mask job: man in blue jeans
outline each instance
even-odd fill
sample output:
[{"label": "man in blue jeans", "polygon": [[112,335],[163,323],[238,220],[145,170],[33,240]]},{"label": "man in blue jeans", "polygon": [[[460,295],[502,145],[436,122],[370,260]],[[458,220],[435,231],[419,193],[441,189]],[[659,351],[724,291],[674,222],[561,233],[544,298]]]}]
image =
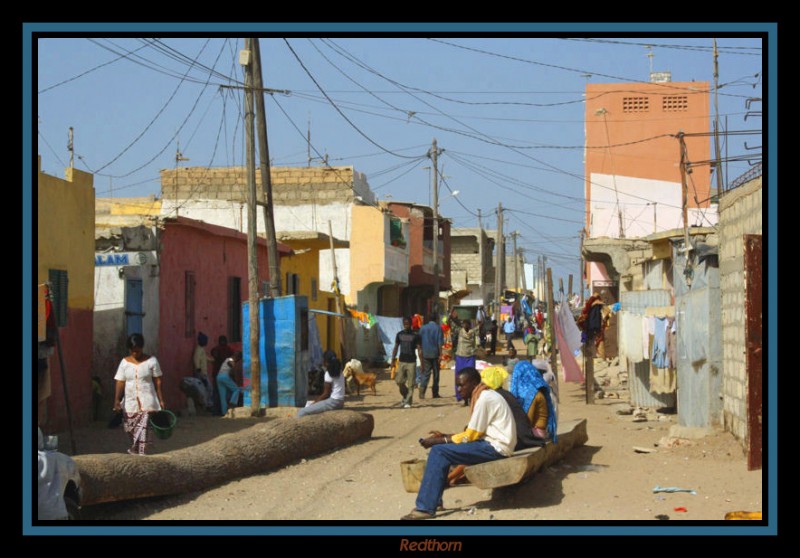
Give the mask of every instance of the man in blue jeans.
[{"label": "man in blue jeans", "polygon": [[507,342],[506,349],[509,350],[513,347],[512,339],[515,332],[515,325],[512,316],[509,316],[507,320],[503,326],[504,333],[506,334]]},{"label": "man in blue jeans", "polygon": [[512,411],[503,397],[481,382],[480,373],[474,368],[464,368],[459,372],[457,383],[460,395],[471,402],[471,414],[469,423],[465,432],[449,435],[434,430],[428,438],[419,440],[422,446],[431,450],[428,457],[415,508],[401,520],[420,520],[434,518],[437,510],[443,508],[442,496],[447,483],[448,474],[452,465],[472,465],[504,458],[512,455],[517,441],[516,427]]},{"label": "man in blue jeans", "polygon": [[444,337],[436,313],[431,313],[428,317],[427,321],[419,331],[419,335],[421,339],[422,357],[422,370],[419,385],[419,398],[424,400],[431,374],[433,375],[433,381],[431,385],[432,393],[432,398],[439,398],[439,381],[440,375],[439,364],[441,348],[444,342]]}]

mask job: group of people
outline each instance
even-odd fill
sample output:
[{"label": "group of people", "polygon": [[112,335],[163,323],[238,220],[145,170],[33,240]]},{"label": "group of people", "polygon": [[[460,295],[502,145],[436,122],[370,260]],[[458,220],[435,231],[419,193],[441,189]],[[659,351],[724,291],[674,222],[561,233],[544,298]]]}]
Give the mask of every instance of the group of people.
[{"label": "group of people", "polygon": [[406,520],[420,520],[433,518],[443,507],[443,492],[452,481],[454,469],[509,457],[517,450],[544,444],[549,440],[557,442],[557,418],[550,386],[540,370],[527,361],[520,361],[514,367],[510,392],[503,389],[497,382],[486,379],[473,367],[465,367],[457,373],[457,387],[461,398],[470,403],[469,423],[463,432],[453,434],[431,431],[428,437],[420,439],[421,446],[430,450],[414,509],[401,519]]},{"label": "group of people", "polygon": [[[114,378],[115,384],[113,411],[122,415],[122,425],[130,440],[129,455],[145,455],[152,442],[152,428],[149,414],[166,409],[162,386],[162,370],[156,357],[144,352],[145,340],[141,334],[133,333],[127,339],[128,355],[121,360]],[[238,405],[239,395],[245,389],[238,385],[235,379],[237,371],[241,372],[242,353],[228,347],[226,336],[219,336],[219,344],[211,351],[217,373],[213,380],[216,385],[220,415],[226,415],[229,405]],[[205,402],[208,410],[214,410],[213,396],[215,392],[207,374],[209,359],[205,350],[208,340],[205,334],[199,333],[192,360],[194,377],[205,386],[206,392]]]}]

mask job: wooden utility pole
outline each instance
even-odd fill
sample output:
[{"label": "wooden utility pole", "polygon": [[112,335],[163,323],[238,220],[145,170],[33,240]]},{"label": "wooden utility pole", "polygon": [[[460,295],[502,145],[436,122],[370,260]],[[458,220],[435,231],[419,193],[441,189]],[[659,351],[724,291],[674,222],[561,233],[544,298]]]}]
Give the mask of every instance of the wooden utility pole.
[{"label": "wooden utility pole", "polygon": [[504,255],[503,226],[503,211],[502,204],[499,202],[497,212],[496,250],[495,290],[495,302],[496,306],[495,315],[499,321],[500,310],[503,293],[501,266],[503,265]]},{"label": "wooden utility pole", "polygon": [[687,285],[691,285],[691,268],[690,253],[691,247],[689,239],[688,212],[688,187],[686,175],[687,173],[687,152],[684,134],[681,130],[677,135],[680,146],[680,171],[682,190],[682,209],[684,233],[685,274]]},{"label": "wooden utility pole", "polygon": [[250,346],[251,406],[251,414],[257,417],[260,413],[261,401],[259,339],[260,335],[259,326],[258,287],[257,244],[257,207],[255,161],[253,71],[253,39],[247,38],[245,42],[245,49],[240,55],[240,63],[245,66],[245,120],[247,173],[248,195],[247,199],[248,209],[248,251],[248,290]]},{"label": "wooden utility pole", "polygon": [[718,100],[718,79],[719,75],[718,64],[718,53],[716,40],[714,37],[713,42],[714,51],[713,49],[714,71],[713,70],[714,83],[714,98],[715,120],[714,130],[715,146],[715,168],[717,188],[717,195],[720,196],[723,189],[723,182],[719,135],[719,123]]},{"label": "wooden utility pole", "polygon": [[573,275],[569,273],[568,280],[568,297],[571,297],[573,293]]},{"label": "wooden utility pole", "polygon": [[550,335],[550,349],[551,353],[550,358],[551,366],[554,373],[557,373],[557,356],[556,352],[557,342],[555,330],[555,313],[553,289],[552,271],[549,267],[546,272],[547,280],[547,306],[548,310],[547,325]]},{"label": "wooden utility pole", "polygon": [[69,134],[68,149],[70,153],[70,161],[69,168],[74,168],[74,132],[73,127],[69,127]]},{"label": "wooden utility pole", "polygon": [[251,38],[253,86],[253,92],[255,96],[259,153],[261,180],[264,203],[262,204],[264,219],[268,258],[270,297],[275,298],[281,296],[281,279],[280,264],[274,223],[271,176],[269,165],[269,153],[267,136],[266,119],[259,42],[259,38]]},{"label": "wooden utility pole", "polygon": [[520,261],[520,266],[522,270],[521,276],[522,278],[522,287],[523,291],[527,292],[527,282],[526,278],[525,265],[523,253],[523,249],[520,247],[518,257]]},{"label": "wooden utility pole", "polygon": [[438,207],[438,169],[437,165],[438,157],[444,150],[437,148],[437,142],[435,137],[432,142],[432,146],[428,154],[432,161],[432,188],[433,210],[433,229],[432,233],[433,245],[433,303],[432,308],[435,313],[439,314],[439,297],[440,283],[438,257],[438,242],[439,230]]},{"label": "wooden utility pole", "polygon": [[[336,310],[339,315],[343,314],[343,310],[341,306],[341,302],[338,273],[335,252],[331,220],[328,221],[329,237],[329,243],[330,247],[333,277],[334,282],[333,289],[336,305]],[[337,326],[340,344],[340,351],[342,362],[344,362],[345,356],[344,342],[343,323],[343,319],[340,315],[337,319]]]},{"label": "wooden utility pole", "polygon": [[584,278],[585,264],[583,256],[584,231],[583,227],[580,231],[580,275],[579,273],[580,281],[580,296],[579,294],[580,305],[583,305],[584,299]]},{"label": "wooden utility pole", "polygon": [[514,270],[514,279],[513,283],[515,292],[518,292],[519,285],[518,278],[519,277],[518,270],[518,264],[517,247],[516,240],[518,235],[519,235],[518,231],[514,231],[511,235],[512,236],[513,248]]}]

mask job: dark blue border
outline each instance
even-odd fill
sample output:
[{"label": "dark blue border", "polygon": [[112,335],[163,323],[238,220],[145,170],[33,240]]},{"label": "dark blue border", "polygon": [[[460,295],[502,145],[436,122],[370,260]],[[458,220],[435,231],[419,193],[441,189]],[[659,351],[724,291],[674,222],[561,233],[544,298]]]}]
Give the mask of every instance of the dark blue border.
[{"label": "dark blue border", "polygon": [[32,526],[32,462],[32,374],[23,374],[23,535],[260,535],[323,536],[382,535],[402,537],[425,536],[582,535],[586,536],[639,535],[720,535],[730,536],[776,535],[778,508],[777,475],[777,277],[777,112],[777,23],[726,22],[722,23],[429,23],[165,23],[76,23],[23,23],[23,307],[23,370],[32,372],[32,316],[28,302],[33,300],[31,272],[32,236],[32,129],[32,33],[113,33],[118,32],[151,33],[289,33],[296,32],[319,33],[347,32],[356,33],[446,33],[450,32],[499,33],[567,32],[574,33],[601,32],[613,34],[626,32],[649,33],[691,32],[768,33],[768,139],[771,149],[767,156],[768,240],[768,279],[769,329],[772,333],[768,341],[769,360],[768,369],[768,436],[767,482],[769,498],[768,521],[764,526],[748,525],[746,529],[738,522],[723,526],[704,525],[580,526],[491,526],[481,525],[449,526],[442,525],[354,526],[347,525],[303,526],[184,526]]}]

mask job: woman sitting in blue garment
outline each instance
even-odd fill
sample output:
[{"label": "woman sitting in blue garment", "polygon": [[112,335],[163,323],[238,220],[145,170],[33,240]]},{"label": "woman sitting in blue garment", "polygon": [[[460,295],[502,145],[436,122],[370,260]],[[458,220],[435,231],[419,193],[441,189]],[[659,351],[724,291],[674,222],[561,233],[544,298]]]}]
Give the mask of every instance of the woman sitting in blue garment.
[{"label": "woman sitting in blue garment", "polygon": [[515,365],[510,388],[511,393],[518,401],[527,414],[533,429],[534,436],[541,439],[550,439],[556,444],[557,440],[557,421],[548,382],[542,377],[542,372],[524,359]]}]

